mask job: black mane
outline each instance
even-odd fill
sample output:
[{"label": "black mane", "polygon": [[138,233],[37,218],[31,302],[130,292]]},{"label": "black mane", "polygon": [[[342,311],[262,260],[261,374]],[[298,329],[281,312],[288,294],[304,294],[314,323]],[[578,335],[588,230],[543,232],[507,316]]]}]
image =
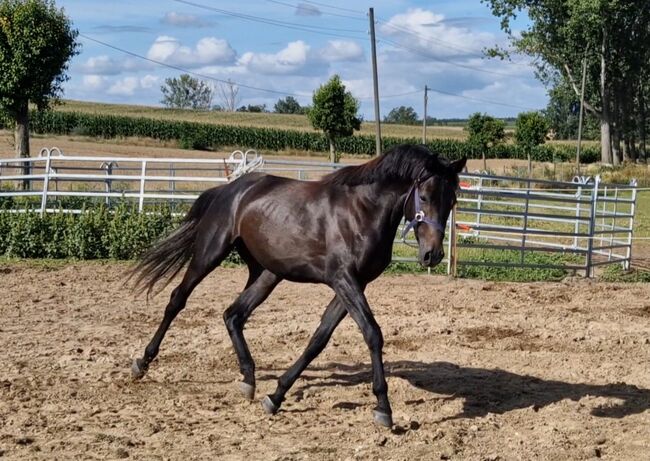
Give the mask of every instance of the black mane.
[{"label": "black mane", "polygon": [[363,164],[346,167],[325,176],[322,181],[327,184],[354,186],[374,183],[404,181],[413,181],[437,174],[449,178],[458,178],[450,171],[448,160],[431,151],[423,145],[397,145],[380,156]]}]

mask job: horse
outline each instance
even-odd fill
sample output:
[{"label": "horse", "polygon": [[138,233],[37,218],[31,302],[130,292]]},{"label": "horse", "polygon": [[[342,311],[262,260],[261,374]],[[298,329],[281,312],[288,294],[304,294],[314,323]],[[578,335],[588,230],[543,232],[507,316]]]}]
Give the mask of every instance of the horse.
[{"label": "horse", "polygon": [[246,174],[227,184],[206,190],[196,200],[178,228],[167,237],[145,252],[130,274],[135,277],[134,289],[147,290],[148,297],[163,280],[167,284],[187,265],[181,282],[172,292],[161,323],[145,350],[143,356],[134,360],[131,368],[133,379],[142,379],[158,353],[161,342],[174,319],[184,307],[193,289],[233,251],[237,251],[248,267],[249,275],[244,289],[222,315],[236,354],[242,379],[238,386],[246,399],[253,400],[255,391],[255,365],[243,334],[243,327],[249,317],[282,280],[329,285],[334,294],[304,352],[278,380],[275,392],[262,398],[262,406],[269,415],[277,413],[288,391],[300,375],[325,347],[338,324],[349,314],[358,326],[369,349],[373,374],[372,389],[378,403],[373,412],[375,423],[392,428],[392,415],[382,357],[383,336],[364,294],[365,287],[383,272],[391,261],[393,241],[403,216],[409,222],[406,231],[412,228],[417,242],[419,263],[426,267],[435,267],[444,257],[443,241],[447,219],[454,205],[459,184],[458,175],[465,167],[466,159],[450,161],[419,145],[400,145],[363,164],[344,167],[316,181],[302,181],[255,172]]}]

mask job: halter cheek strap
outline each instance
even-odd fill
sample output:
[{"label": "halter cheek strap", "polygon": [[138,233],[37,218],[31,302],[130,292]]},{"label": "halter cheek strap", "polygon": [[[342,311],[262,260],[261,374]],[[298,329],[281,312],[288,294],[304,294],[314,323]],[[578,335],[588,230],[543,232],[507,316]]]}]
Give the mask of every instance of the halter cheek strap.
[{"label": "halter cheek strap", "polygon": [[415,213],[414,217],[404,228],[401,236],[403,241],[410,230],[415,228],[416,225],[420,223],[425,223],[444,234],[445,230],[445,226],[441,225],[438,221],[432,219],[426,216],[425,212],[420,208],[420,198],[416,181],[411,188],[406,198],[404,205],[404,216],[406,221],[406,205],[412,193],[414,197],[414,203]]}]

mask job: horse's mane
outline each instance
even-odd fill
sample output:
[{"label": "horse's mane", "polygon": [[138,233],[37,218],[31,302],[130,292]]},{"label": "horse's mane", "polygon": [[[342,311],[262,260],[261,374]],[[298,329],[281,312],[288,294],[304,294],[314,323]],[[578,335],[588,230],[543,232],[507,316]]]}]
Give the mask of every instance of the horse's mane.
[{"label": "horse's mane", "polygon": [[373,183],[403,181],[413,181],[433,175],[438,174],[457,182],[457,175],[450,171],[448,160],[431,151],[423,145],[397,145],[380,156],[363,164],[346,167],[325,176],[321,181],[327,184],[354,186]]}]

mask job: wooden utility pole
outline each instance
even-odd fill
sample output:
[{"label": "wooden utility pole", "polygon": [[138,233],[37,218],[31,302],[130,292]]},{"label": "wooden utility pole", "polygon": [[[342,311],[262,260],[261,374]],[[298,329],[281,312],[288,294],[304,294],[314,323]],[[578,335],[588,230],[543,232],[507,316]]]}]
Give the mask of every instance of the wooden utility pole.
[{"label": "wooden utility pole", "polygon": [[581,145],[583,125],[584,109],[584,98],[586,78],[586,57],[583,57],[582,81],[581,84],[581,95],[579,116],[578,139],[577,143],[576,164],[577,175],[581,174],[580,173],[580,161]]},{"label": "wooden utility pole", "polygon": [[422,144],[426,144],[426,137],[427,119],[427,115],[428,93],[428,89],[427,85],[425,85],[424,90],[424,94],[423,123],[422,140]]},{"label": "wooden utility pole", "polygon": [[376,155],[381,155],[382,151],[381,144],[381,127],[379,103],[378,80],[377,67],[376,48],[375,31],[374,8],[369,8],[369,18],[371,42],[372,66],[374,94],[374,106],[376,130]]}]

